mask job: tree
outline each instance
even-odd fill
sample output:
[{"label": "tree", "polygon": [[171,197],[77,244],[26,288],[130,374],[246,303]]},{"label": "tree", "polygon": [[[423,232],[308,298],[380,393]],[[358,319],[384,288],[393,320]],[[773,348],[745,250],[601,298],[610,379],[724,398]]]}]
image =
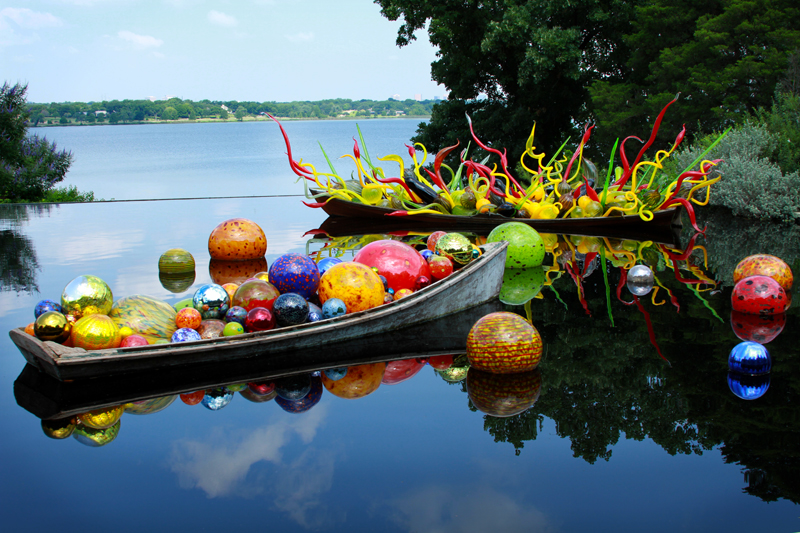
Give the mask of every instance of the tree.
[{"label": "tree", "polygon": [[686,123],[690,133],[711,133],[738,121],[759,107],[768,107],[775,93],[776,84],[787,69],[789,55],[800,46],[800,10],[795,0],[710,0],[706,3],[686,0],[651,0],[638,6],[630,29],[622,40],[631,52],[623,68],[624,77],[596,80],[591,87],[592,106],[598,122],[597,139],[608,145],[618,136],[646,135],[660,109],[679,92],[682,96],[665,118],[663,129],[668,143]]},{"label": "tree", "polygon": [[37,135],[27,135],[30,124],[25,95],[28,86],[18,84],[11,86],[5,82],[0,89],[0,201],[20,202],[41,200],[57,183],[63,180],[72,161],[72,154],[63,150],[58,151],[56,145]]},{"label": "tree", "polygon": [[178,112],[174,107],[168,106],[163,109],[162,118],[165,120],[178,120]]},{"label": "tree", "polygon": [[237,120],[242,121],[245,116],[246,116],[247,112],[247,111],[243,106],[239,106],[235,112],[235,116]]},{"label": "tree", "polygon": [[431,66],[432,79],[444,85],[450,92],[447,101],[436,104],[429,125],[420,125],[416,139],[432,150],[454,143],[457,138],[464,143],[469,137],[464,111],[471,114],[478,135],[492,141],[495,147],[507,147],[511,155],[520,154],[533,124],[537,124],[537,148],[552,151],[566,135],[582,130],[585,121],[589,116],[587,86],[596,79],[620,80],[629,54],[622,37],[634,12],[635,3],[624,0],[577,0],[568,3],[545,0],[376,0],[384,16],[393,21],[402,17],[404,21],[398,31],[397,46],[405,46],[415,39],[414,33],[427,25],[430,42],[438,48],[438,58]]}]

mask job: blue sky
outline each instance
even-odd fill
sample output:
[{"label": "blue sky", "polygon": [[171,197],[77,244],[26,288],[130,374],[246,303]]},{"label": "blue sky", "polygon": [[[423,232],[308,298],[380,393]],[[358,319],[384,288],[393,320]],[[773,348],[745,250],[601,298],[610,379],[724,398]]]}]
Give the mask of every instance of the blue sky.
[{"label": "blue sky", "polygon": [[274,101],[317,100],[328,98],[385,99],[398,94],[402,100],[419,94],[424,99],[447,96],[445,88],[430,80],[430,64],[435,58],[435,50],[428,42],[425,32],[418,32],[418,41],[401,49],[394,44],[400,21],[392,22],[381,16],[379,7],[370,0],[65,0],[12,0],[0,9],[0,70],[5,81],[28,83],[28,102],[100,101],[175,96],[186,99]]}]

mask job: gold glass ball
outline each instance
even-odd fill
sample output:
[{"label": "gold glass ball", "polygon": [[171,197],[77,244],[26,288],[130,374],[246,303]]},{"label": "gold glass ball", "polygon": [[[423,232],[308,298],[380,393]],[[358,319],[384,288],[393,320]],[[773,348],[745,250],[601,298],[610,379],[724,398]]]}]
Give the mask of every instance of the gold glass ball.
[{"label": "gold glass ball", "polygon": [[75,278],[64,288],[61,298],[62,311],[66,315],[70,315],[77,319],[87,315],[96,314],[108,315],[113,303],[113,296],[110,287],[100,278],[90,275],[83,275]]},{"label": "gold glass ball", "polygon": [[97,429],[103,429],[108,428],[117,423],[124,412],[124,406],[116,406],[116,407],[97,409],[79,415],[79,421],[84,425],[90,428]]},{"label": "gold glass ball", "polygon": [[99,350],[119,347],[122,339],[119,328],[111,318],[102,314],[92,314],[83,317],[76,322],[72,328],[71,339],[73,346],[87,350]]},{"label": "gold glass ball", "polygon": [[42,420],[41,423],[42,429],[46,436],[55,439],[63,439],[68,437],[72,434],[76,427],[74,419],[70,418],[65,419],[49,420]]},{"label": "gold glass ball", "polygon": [[37,318],[34,324],[34,333],[37,338],[43,341],[50,341],[62,343],[70,337],[72,326],[65,315],[56,311],[48,311]]},{"label": "gold glass ball", "polygon": [[469,263],[473,258],[473,246],[469,240],[464,235],[457,233],[447,233],[436,241],[435,252],[440,255],[446,257],[459,264],[463,265]]}]

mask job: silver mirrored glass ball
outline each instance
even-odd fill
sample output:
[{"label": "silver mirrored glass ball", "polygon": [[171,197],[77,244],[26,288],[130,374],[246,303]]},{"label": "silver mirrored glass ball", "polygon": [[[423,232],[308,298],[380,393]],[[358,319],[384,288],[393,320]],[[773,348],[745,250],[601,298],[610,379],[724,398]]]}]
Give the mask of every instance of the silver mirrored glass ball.
[{"label": "silver mirrored glass ball", "polygon": [[627,287],[630,292],[636,296],[643,296],[651,292],[654,285],[655,278],[651,269],[644,265],[637,265],[628,270],[627,281]]}]

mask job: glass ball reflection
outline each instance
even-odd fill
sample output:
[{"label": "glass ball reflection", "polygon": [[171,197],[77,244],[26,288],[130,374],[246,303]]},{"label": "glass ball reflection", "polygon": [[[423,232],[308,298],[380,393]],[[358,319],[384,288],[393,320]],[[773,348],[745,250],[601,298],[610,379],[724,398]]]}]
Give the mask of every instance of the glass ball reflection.
[{"label": "glass ball reflection", "polygon": [[744,341],[735,346],[731,351],[728,358],[729,371],[747,375],[758,375],[770,373],[772,363],[770,354],[762,344],[751,341]]},{"label": "glass ball reflection", "polygon": [[233,393],[225,387],[208,390],[201,401],[202,405],[209,409],[214,411],[222,409],[230,403],[233,397]]},{"label": "glass ball reflection", "polygon": [[654,285],[655,279],[653,271],[645,265],[636,265],[628,271],[627,278],[627,288],[634,296],[643,296],[651,292]]},{"label": "glass ball reflection", "polygon": [[754,375],[745,375],[729,371],[727,379],[729,388],[733,394],[739,398],[746,400],[754,400],[763,396],[769,388],[770,382],[770,374]]}]

